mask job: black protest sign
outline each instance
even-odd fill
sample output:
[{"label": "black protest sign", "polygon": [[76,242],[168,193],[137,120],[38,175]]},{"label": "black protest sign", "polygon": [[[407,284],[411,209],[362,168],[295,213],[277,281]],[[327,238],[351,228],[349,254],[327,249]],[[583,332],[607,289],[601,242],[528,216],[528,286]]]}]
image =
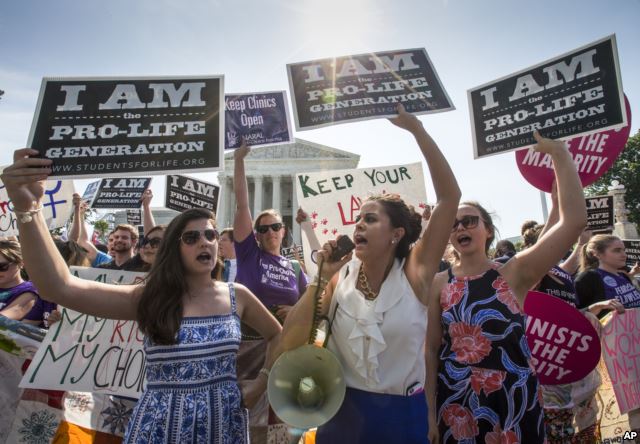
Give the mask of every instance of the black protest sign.
[{"label": "black protest sign", "polygon": [[219,188],[217,185],[183,176],[174,175],[167,176],[166,186],[165,207],[171,209],[178,211],[182,211],[193,208],[204,208],[216,213],[219,194]]},{"label": "black protest sign", "polygon": [[126,210],[126,215],[127,223],[134,226],[137,226],[142,224],[141,219],[141,211],[138,209],[130,209]]},{"label": "black protest sign", "polygon": [[624,244],[625,248],[626,258],[626,265],[630,267],[634,267],[636,263],[640,263],[640,239],[636,239],[634,240],[622,240]]},{"label": "black protest sign", "polygon": [[302,245],[295,245],[295,244],[289,247],[281,247],[281,256],[285,257],[288,259],[295,259],[302,258],[303,256],[303,249]]},{"label": "black protest sign", "polygon": [[243,137],[250,146],[293,143],[293,138],[288,110],[288,104],[285,91],[242,94],[230,94],[225,96],[225,149],[232,149],[240,147]]},{"label": "black protest sign", "polygon": [[610,232],[613,230],[614,222],[613,196],[597,196],[585,198],[585,200],[587,211],[587,230],[590,230],[595,233],[600,232]]},{"label": "black protest sign", "polygon": [[212,171],[222,169],[223,137],[223,76],[205,77],[121,78],[44,78],[29,138],[29,146],[40,151],[41,156],[54,160],[52,177],[64,178],[97,177],[128,177],[137,171],[149,175],[188,171]]},{"label": "black protest sign", "polygon": [[101,181],[97,194],[92,203],[92,208],[111,209],[138,209],[141,205],[141,199],[144,192],[149,186],[151,182],[151,178],[109,178]]},{"label": "black protest sign", "polygon": [[454,107],[443,86],[424,48],[363,54],[323,59],[287,65],[287,68],[297,130],[304,130],[341,123],[366,120],[397,115],[397,104],[402,103],[407,111],[416,114],[423,114],[453,110]]},{"label": "black protest sign", "polygon": [[468,91],[474,147],[474,159],[534,145],[533,131],[538,130],[543,136],[555,139],[574,137],[593,133],[607,129],[623,128],[627,123],[615,36],[613,35],[583,47]]}]

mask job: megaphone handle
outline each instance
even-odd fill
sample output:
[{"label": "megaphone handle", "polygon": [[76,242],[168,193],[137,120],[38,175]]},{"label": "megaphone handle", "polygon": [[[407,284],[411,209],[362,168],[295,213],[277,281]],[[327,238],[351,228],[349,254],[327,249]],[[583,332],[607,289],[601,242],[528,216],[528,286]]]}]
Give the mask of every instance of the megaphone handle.
[{"label": "megaphone handle", "polygon": [[335,319],[336,314],[339,304],[336,300],[336,303],[331,317],[329,318],[324,317],[327,321],[328,326],[328,330],[324,341],[322,345],[323,348],[327,348],[328,344],[328,342],[332,333],[332,328],[333,322]]},{"label": "megaphone handle", "polygon": [[[308,344],[314,344],[316,339],[319,324],[323,317],[322,315],[321,296],[321,286],[317,285],[315,289],[314,296],[314,307],[312,323],[310,332],[309,337]],[[324,260],[320,260],[318,268],[318,279],[321,275],[322,269],[324,264]]]}]

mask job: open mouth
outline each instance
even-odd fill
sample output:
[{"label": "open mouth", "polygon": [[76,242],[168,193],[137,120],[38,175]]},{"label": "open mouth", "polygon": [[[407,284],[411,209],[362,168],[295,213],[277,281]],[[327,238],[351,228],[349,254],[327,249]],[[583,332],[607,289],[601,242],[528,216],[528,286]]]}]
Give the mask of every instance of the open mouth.
[{"label": "open mouth", "polygon": [[210,253],[208,253],[204,252],[204,253],[199,254],[196,259],[200,262],[203,263],[207,263],[211,261],[212,257]]},{"label": "open mouth", "polygon": [[471,242],[472,240],[470,236],[463,234],[464,235],[460,235],[457,239],[458,244],[461,246],[468,246]]},{"label": "open mouth", "polygon": [[354,242],[356,246],[362,245],[366,245],[368,243],[367,239],[363,236],[359,234],[356,234],[354,237]]}]

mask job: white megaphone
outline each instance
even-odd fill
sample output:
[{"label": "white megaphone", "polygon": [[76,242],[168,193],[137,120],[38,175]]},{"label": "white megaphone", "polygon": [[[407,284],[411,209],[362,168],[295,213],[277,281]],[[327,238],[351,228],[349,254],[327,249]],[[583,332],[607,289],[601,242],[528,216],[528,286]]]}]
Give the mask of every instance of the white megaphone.
[{"label": "white megaphone", "polygon": [[328,349],[312,345],[305,345],[296,349],[283,353],[272,367],[269,375],[267,392],[269,402],[276,415],[287,424],[298,429],[307,429],[319,426],[330,420],[337,412],[341,406],[345,395],[346,385],[342,368],[337,358]]}]

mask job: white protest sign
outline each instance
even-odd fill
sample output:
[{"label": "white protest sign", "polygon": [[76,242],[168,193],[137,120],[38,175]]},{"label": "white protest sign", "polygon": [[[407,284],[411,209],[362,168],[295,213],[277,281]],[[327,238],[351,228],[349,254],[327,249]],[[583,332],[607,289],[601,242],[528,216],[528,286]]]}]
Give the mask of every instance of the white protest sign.
[{"label": "white protest sign", "polygon": [[[109,320],[83,314],[64,308],[62,312],[62,319],[50,328],[21,382],[19,387],[71,391],[100,392],[135,398],[139,397],[145,381],[144,371],[146,359],[143,347],[143,337],[135,321]],[[78,267],[71,267],[72,273],[80,278],[116,284],[137,284],[143,280],[145,274],[114,270]]]},{"label": "white protest sign", "polygon": [[[360,208],[367,197],[375,194],[398,193],[406,203],[415,207],[418,212],[426,206],[426,195],[423,171],[420,163],[406,165],[389,166],[344,170],[334,170],[318,172],[303,173],[296,175],[296,188],[298,203],[309,215],[309,221],[303,224],[303,247],[305,264],[309,275],[313,276],[316,272],[315,253],[319,245],[341,234],[352,236]],[[308,239],[314,236],[318,239],[318,245]]]},{"label": "white protest sign", "polygon": [[[73,210],[72,198],[75,191],[72,181],[51,180],[47,180],[45,186],[45,193],[42,200],[43,212],[48,228],[51,230],[65,226],[71,215]],[[18,236],[17,222],[12,203],[9,199],[4,185],[0,180],[0,237]],[[5,168],[0,167],[0,173]]]}]

